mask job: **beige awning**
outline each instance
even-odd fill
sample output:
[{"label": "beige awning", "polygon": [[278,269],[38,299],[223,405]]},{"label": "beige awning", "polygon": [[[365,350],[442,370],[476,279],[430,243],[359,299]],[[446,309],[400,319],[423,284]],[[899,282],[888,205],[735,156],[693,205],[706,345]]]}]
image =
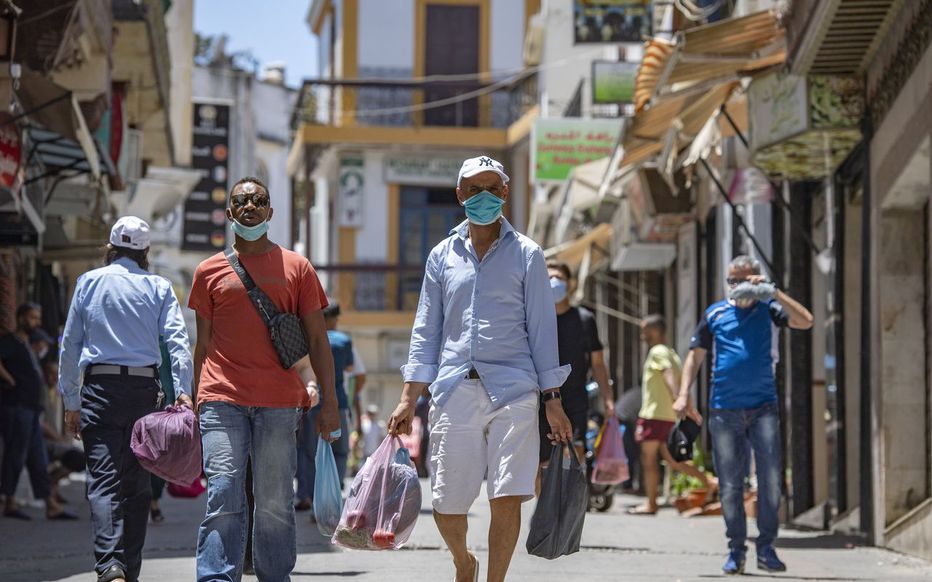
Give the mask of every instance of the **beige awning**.
[{"label": "beige awning", "polygon": [[642,110],[667,92],[677,92],[712,79],[731,78],[783,63],[785,59],[785,33],[774,12],[764,11],[686,30],[677,34],[674,40],[653,39],[646,43],[644,57],[638,71],[635,88],[635,101],[637,112]]},{"label": "beige awning", "polygon": [[[627,125],[623,142],[619,147],[621,153],[614,174],[609,175],[601,191],[607,191],[607,185],[615,182],[620,171],[661,157],[667,171],[683,149],[688,147],[722,106],[736,93],[742,78],[785,62],[785,34],[774,12],[765,11],[686,30],[677,34],[673,42],[655,38],[647,43],[635,86],[636,115]],[[715,137],[709,128],[704,137],[706,142]],[[690,159],[697,158],[694,151]],[[707,149],[706,143],[699,147]]]},{"label": "beige awning", "polygon": [[550,248],[545,251],[545,256],[548,260],[552,259],[566,262],[574,272],[578,271],[587,254],[593,246],[606,251],[609,247],[612,234],[612,227],[606,222],[595,227],[585,234],[573,240]]}]

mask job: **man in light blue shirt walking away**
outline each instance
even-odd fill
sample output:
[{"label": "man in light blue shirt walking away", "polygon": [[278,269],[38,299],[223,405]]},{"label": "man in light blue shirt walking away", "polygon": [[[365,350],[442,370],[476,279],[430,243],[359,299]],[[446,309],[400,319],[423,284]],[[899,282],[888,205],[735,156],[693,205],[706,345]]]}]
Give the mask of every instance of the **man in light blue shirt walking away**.
[{"label": "man in light blue shirt walking away", "polygon": [[139,418],[160,409],[164,395],[158,378],[161,359],[159,336],[163,337],[171,357],[172,377],[179,405],[191,407],[190,391],[193,369],[188,338],[180,308],[169,281],[148,272],[149,226],[144,220],[130,216],[120,218],[112,228],[106,256],[107,266],[86,273],[78,279],[65,327],[60,356],[59,389],[64,398],[66,432],[84,441],[87,470],[87,493],[93,519],[97,582],[135,582],[139,577],[151,495],[150,476],[139,463],[129,447],[132,427]]},{"label": "man in light blue shirt walking away", "polygon": [[466,546],[467,514],[487,474],[487,491],[491,506],[488,582],[504,581],[519,534],[521,503],[534,497],[539,451],[538,400],[544,400],[552,440],[569,443],[573,431],[561,405],[559,389],[569,374],[570,366],[559,367],[556,318],[545,259],[539,246],[513,228],[501,213],[508,196],[508,178],[501,163],[485,156],[465,160],[459,173],[456,195],[468,218],[430,252],[411,340],[408,363],[402,368],[405,383],[401,400],[388,424],[391,434],[410,434],[416,402],[423,390],[430,389],[430,456],[434,515],[437,526],[453,556],[457,581],[478,580],[479,563]]}]

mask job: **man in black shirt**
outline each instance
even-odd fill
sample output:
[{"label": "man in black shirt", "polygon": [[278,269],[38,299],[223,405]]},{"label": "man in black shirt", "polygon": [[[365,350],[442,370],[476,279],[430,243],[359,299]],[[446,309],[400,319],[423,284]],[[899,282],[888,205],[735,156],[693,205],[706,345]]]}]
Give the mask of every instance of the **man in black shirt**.
[{"label": "man in black shirt", "polygon": [[[561,389],[561,398],[564,410],[572,425],[574,443],[583,442],[583,449],[577,446],[581,460],[584,454],[585,437],[588,421],[589,399],[586,387],[590,372],[597,383],[604,403],[606,415],[614,415],[614,400],[607,367],[604,359],[603,350],[593,313],[583,307],[571,306],[569,299],[573,284],[572,273],[567,263],[551,260],[547,265],[557,314],[557,328],[560,365],[571,364],[572,371]],[[545,462],[550,458],[552,446],[547,436],[549,426],[541,406],[540,419],[541,442],[540,461]]]},{"label": "man in black shirt", "polygon": [[4,450],[2,465],[0,469],[0,492],[6,497],[4,516],[29,521],[29,516],[16,506],[15,493],[18,480],[24,466],[28,469],[34,496],[46,502],[47,519],[64,520],[77,519],[74,515],[65,511],[52,494],[48,466],[48,459],[40,418],[43,406],[43,392],[46,388],[40,366],[30,343],[30,335],[38,329],[41,323],[41,307],[32,303],[25,303],[18,308],[16,314],[17,328],[15,332],[0,336],[0,363],[2,367],[0,374],[0,416],[2,423]]}]

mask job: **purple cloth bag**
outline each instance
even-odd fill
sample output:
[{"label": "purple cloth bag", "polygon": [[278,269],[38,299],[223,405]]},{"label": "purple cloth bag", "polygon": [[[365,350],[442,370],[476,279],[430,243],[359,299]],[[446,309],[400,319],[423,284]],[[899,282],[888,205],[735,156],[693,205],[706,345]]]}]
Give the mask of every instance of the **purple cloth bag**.
[{"label": "purple cloth bag", "polygon": [[189,408],[181,406],[171,406],[164,410],[144,416],[135,423],[131,438],[131,449],[143,467],[153,474],[169,482],[184,485],[188,485],[202,474],[202,449],[196,416]]}]

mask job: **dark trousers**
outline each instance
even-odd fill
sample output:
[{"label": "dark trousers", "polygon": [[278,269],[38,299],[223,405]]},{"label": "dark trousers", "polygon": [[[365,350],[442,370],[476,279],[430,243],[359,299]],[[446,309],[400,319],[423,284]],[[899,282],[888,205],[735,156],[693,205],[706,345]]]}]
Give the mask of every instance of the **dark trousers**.
[{"label": "dark trousers", "polygon": [[97,573],[102,573],[114,565],[121,566],[130,581],[136,580],[141,569],[142,555],[152,491],[149,473],[143,469],[130,449],[130,442],[133,425],[141,417],[156,411],[156,405],[161,388],[158,379],[115,375],[96,375],[86,378],[82,391],[81,430],[87,466],[87,495],[91,509]]},{"label": "dark trousers", "polygon": [[47,499],[50,495],[50,479],[48,471],[48,458],[40,421],[41,411],[27,407],[15,405],[0,407],[0,417],[4,442],[2,468],[0,468],[0,493],[13,497],[21,473],[25,465],[28,471],[34,496],[38,499]]}]

